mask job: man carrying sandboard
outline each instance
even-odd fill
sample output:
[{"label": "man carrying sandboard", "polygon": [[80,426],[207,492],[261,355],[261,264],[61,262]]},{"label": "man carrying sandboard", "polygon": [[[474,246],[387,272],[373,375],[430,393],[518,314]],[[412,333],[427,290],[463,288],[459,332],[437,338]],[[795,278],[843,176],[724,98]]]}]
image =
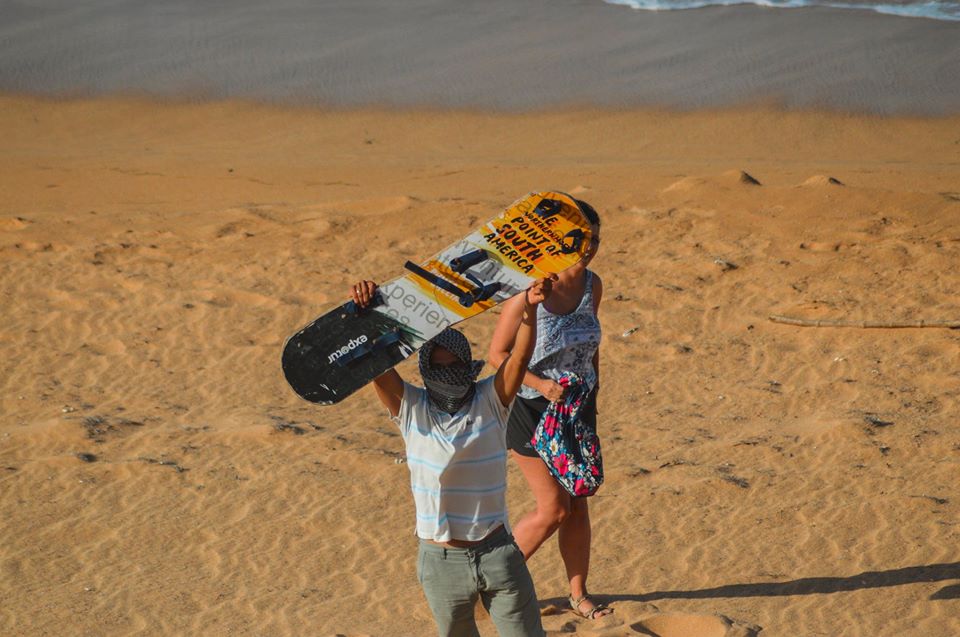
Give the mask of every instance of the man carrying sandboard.
[{"label": "man carrying sandboard", "polygon": [[[539,637],[544,635],[535,589],[523,555],[510,533],[506,501],[506,434],[509,412],[532,355],[536,334],[536,306],[549,297],[552,279],[546,278],[535,281],[524,293],[526,301],[516,333],[513,350],[495,375],[476,381],[485,361],[473,361],[469,343],[461,332],[449,327],[422,346],[418,355],[424,389],[404,382],[396,370],[390,369],[373,380],[377,395],[399,428],[404,441],[416,511],[416,534],[419,539],[417,575],[442,637],[477,637],[474,609],[478,599],[482,602],[502,637]],[[363,308],[376,293],[376,284],[366,280],[352,287],[353,301]]]},{"label": "man carrying sandboard", "polygon": [[[350,289],[351,301],[325,314],[286,341],[283,356],[284,374],[300,397],[322,404],[337,402],[372,380],[379,398],[403,435],[416,511],[416,534],[419,539],[418,575],[441,636],[478,636],[473,610],[478,599],[485,605],[502,637],[538,637],[544,635],[534,586],[524,559],[511,534],[506,507],[506,432],[509,410],[524,378],[536,337],[536,306],[548,298],[557,273],[580,261],[589,246],[592,228],[576,202],[566,194],[534,193],[518,201],[498,217],[423,264],[405,263],[408,274],[379,287],[372,281],[360,281]],[[495,375],[476,381],[485,362],[473,360],[468,340],[451,326],[522,292],[525,300],[511,353]],[[392,367],[418,349],[424,389],[405,383]]]}]

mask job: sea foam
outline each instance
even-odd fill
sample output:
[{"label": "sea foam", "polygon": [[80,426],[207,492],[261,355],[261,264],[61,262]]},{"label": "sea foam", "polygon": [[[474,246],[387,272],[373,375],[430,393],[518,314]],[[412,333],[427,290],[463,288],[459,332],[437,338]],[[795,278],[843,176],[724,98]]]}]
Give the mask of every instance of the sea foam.
[{"label": "sea foam", "polygon": [[835,2],[828,0],[603,0],[609,4],[621,5],[640,10],[661,11],[702,8],[713,6],[728,6],[752,4],[765,7],[791,9],[814,7],[824,7],[859,10],[866,10],[891,15],[952,21],[960,21],[960,2],[939,0],[907,1],[896,3],[854,2]]}]

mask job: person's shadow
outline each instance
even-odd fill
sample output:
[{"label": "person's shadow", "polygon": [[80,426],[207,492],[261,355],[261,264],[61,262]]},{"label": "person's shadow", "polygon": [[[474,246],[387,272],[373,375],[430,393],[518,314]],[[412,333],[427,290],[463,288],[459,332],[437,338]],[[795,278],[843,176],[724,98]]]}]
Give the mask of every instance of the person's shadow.
[{"label": "person's shadow", "polygon": [[[650,602],[663,599],[696,599],[752,597],[770,597],[823,594],[898,586],[909,584],[950,580],[960,580],[960,562],[907,567],[882,571],[868,571],[848,577],[811,577],[782,582],[765,582],[734,584],[695,590],[669,590],[630,595],[598,595],[597,598],[607,602],[626,601]],[[942,588],[931,596],[930,600],[960,599],[960,582]]]}]

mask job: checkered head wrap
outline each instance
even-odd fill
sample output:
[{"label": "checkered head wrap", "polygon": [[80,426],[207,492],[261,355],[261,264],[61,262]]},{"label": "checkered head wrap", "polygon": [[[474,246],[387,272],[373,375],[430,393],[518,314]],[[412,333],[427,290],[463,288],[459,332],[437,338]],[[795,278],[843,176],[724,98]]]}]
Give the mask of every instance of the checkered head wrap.
[{"label": "checkered head wrap", "polygon": [[[425,344],[419,351],[419,369],[429,396],[434,405],[444,411],[451,414],[455,413],[473,397],[477,377],[484,366],[484,361],[473,361],[469,342],[462,333],[452,328],[447,328]],[[430,362],[431,356],[437,345],[451,352],[460,361],[456,364],[447,366],[432,366]]]}]

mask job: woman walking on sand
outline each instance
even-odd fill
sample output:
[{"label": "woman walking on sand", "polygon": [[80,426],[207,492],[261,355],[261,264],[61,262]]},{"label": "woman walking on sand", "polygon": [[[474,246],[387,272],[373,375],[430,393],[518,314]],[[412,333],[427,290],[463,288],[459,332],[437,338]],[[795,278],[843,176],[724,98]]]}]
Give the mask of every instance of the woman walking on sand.
[{"label": "woman walking on sand", "polygon": [[[598,250],[600,241],[600,218],[587,202],[576,201],[593,226],[592,241],[584,258],[576,265],[561,273],[553,285],[552,296],[537,308],[538,329],[535,349],[509,419],[507,443],[536,500],[536,509],[522,517],[513,529],[516,542],[527,560],[554,532],[558,532],[558,543],[570,585],[570,605],[577,614],[592,620],[610,613],[612,609],[592,600],[587,591],[586,584],[589,566],[591,531],[587,498],[573,497],[555,480],[531,443],[536,428],[549,403],[563,397],[564,389],[557,381],[563,372],[571,372],[583,379],[590,392],[581,413],[581,421],[596,431],[596,403],[599,384],[599,348],[601,329],[597,314],[602,295],[602,280],[587,268]],[[521,295],[505,303],[490,345],[489,359],[494,367],[499,367],[511,352],[516,325],[523,310],[523,299]]]}]

